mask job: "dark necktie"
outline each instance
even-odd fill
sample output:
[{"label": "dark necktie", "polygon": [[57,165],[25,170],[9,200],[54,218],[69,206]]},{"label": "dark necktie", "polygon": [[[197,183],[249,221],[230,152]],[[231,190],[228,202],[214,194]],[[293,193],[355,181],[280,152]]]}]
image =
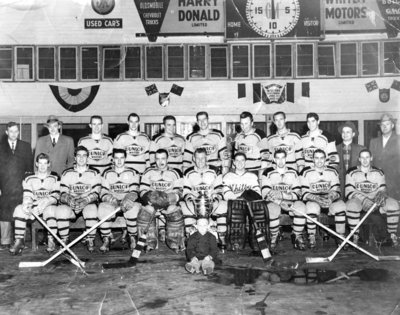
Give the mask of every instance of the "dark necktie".
[{"label": "dark necktie", "polygon": [[11,144],[11,148],[13,155],[15,152],[15,142],[12,142]]},{"label": "dark necktie", "polygon": [[54,137],[52,140],[52,143],[53,147],[56,145],[56,141]]}]

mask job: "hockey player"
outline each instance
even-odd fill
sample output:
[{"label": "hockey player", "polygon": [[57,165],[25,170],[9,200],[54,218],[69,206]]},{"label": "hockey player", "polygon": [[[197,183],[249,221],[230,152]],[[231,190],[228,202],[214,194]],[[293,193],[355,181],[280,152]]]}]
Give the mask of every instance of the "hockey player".
[{"label": "hockey player", "polygon": [[293,212],[289,207],[292,205],[301,212],[306,213],[306,207],[304,203],[300,201],[301,197],[301,188],[300,179],[296,170],[288,167],[286,163],[287,155],[287,150],[276,150],[273,155],[275,167],[268,168],[263,172],[262,179],[262,197],[269,202],[268,206],[270,223],[269,224],[271,236],[271,242],[270,246],[272,251],[276,249],[279,231],[280,216],[282,210],[288,212],[293,218],[293,232],[294,248],[300,250],[305,250],[306,246],[303,237],[303,232],[306,222],[305,217]]},{"label": "hockey player", "polygon": [[259,178],[260,176],[261,178],[262,170],[268,167],[268,146],[267,139],[265,134],[262,130],[254,128],[253,123],[253,117],[251,113],[247,112],[242,112],[240,116],[240,122],[242,131],[238,134],[235,140],[235,152],[242,152],[246,154],[246,169],[258,173]]},{"label": "hockey player", "polygon": [[221,176],[217,174],[215,168],[208,167],[207,160],[207,152],[205,148],[200,147],[195,150],[194,155],[194,159],[195,165],[185,171],[184,182],[183,200],[181,203],[182,211],[184,216],[186,233],[186,237],[188,237],[191,231],[191,227],[196,223],[196,203],[200,202],[199,198],[203,195],[205,199],[209,204],[210,210],[209,216],[216,216],[217,231],[221,246],[222,252],[226,246],[225,235],[226,237],[226,224],[227,202],[222,199],[222,185]]},{"label": "hockey player", "polygon": [[193,165],[193,154],[196,149],[201,147],[205,149],[207,153],[208,164],[217,168],[224,174],[229,171],[230,163],[230,157],[227,148],[226,139],[223,133],[216,129],[211,129],[209,123],[209,118],[208,113],[203,111],[196,114],[197,124],[201,127],[199,131],[191,133],[187,138],[184,160],[184,169],[187,169]]},{"label": "hockey player", "polygon": [[301,139],[303,150],[303,154],[305,162],[305,166],[312,166],[313,162],[313,154],[316,149],[320,149],[324,151],[326,155],[327,161],[327,165],[337,168],[339,163],[339,156],[336,149],[336,145],[335,140],[330,134],[318,128],[320,122],[318,114],[314,113],[307,113],[307,125],[309,129],[307,133],[301,137]]},{"label": "hockey player", "polygon": [[[302,193],[302,199],[306,204],[306,213],[312,217],[317,218],[320,213],[321,208],[328,209],[328,214],[335,216],[335,224],[336,232],[341,235],[344,235],[345,231],[345,225],[346,219],[345,215],[346,207],[345,203],[341,199],[338,173],[335,168],[326,165],[326,152],[320,149],[314,150],[313,159],[313,166],[304,168],[304,169],[301,175]],[[308,220],[307,222],[307,226],[309,237],[309,247],[313,249],[316,247],[316,240],[315,236],[316,232],[316,225]]]},{"label": "hockey player", "polygon": [[[57,209],[56,216],[59,234],[64,243],[68,243],[70,220],[75,218],[82,213],[87,230],[96,224],[98,215],[96,202],[97,202],[100,194],[101,184],[101,178],[99,172],[95,169],[89,167],[87,163],[89,152],[84,146],[78,146],[75,150],[75,157],[76,165],[64,171],[61,177],[60,188],[61,196],[60,198],[61,204]],[[97,230],[93,230],[86,238],[87,248],[89,252],[94,252],[94,240]]]},{"label": "hockey player", "polygon": [[[134,170],[125,166],[125,162],[127,154],[125,150],[121,149],[114,149],[112,157],[114,162],[114,166],[108,169],[103,173],[102,177],[101,202],[98,209],[98,218],[101,220],[114,211],[120,205],[125,218],[130,241],[130,246],[132,250],[136,247],[137,227],[137,216],[141,207],[140,203],[136,202],[139,194],[139,184],[140,178],[138,173]],[[102,253],[109,251],[111,236],[111,222],[115,217],[109,219],[100,226],[100,230],[103,241],[103,245],[99,248]]]},{"label": "hockey player", "polygon": [[[368,211],[373,204],[378,193],[379,192],[386,192],[386,187],[385,176],[382,170],[379,169],[372,166],[372,162],[373,158],[371,152],[364,148],[359,154],[359,160],[362,165],[349,169],[346,175],[346,181],[345,192],[348,200],[346,204],[347,210],[347,218],[350,229],[353,230],[360,220],[360,215],[361,211]],[[399,207],[399,203],[394,199],[390,197],[387,197],[384,204],[379,209],[380,213],[386,214],[387,218],[387,230],[390,235],[392,243],[395,247],[399,245],[398,239],[396,234],[398,225],[400,212]],[[358,232],[355,232],[353,238],[353,242],[357,244],[359,239]]]},{"label": "hockey player", "polygon": [[[9,250],[11,254],[16,255],[20,254],[24,248],[24,240],[27,220],[33,220],[35,219],[31,212],[35,213],[37,215],[42,215],[47,224],[54,233],[57,233],[57,225],[55,215],[60,192],[59,189],[59,176],[54,172],[50,172],[50,159],[47,154],[41,153],[36,158],[36,166],[37,170],[35,174],[29,175],[24,179],[22,184],[23,188],[23,203],[15,208],[14,215],[13,213],[15,228],[15,243]],[[54,238],[49,235],[48,238],[48,246],[47,251],[51,252],[55,250]]]},{"label": "hockey player", "polygon": [[[159,237],[162,242],[166,241],[168,246],[177,252],[184,249],[184,225],[182,211],[179,204],[182,194],[182,175],[179,171],[168,166],[168,152],[164,149],[158,149],[155,154],[156,167],[150,167],[144,173],[141,180],[140,189],[140,196],[144,201],[144,205],[138,215],[138,220],[139,238],[142,232],[148,225],[151,218],[156,210],[146,199],[146,192],[157,190],[164,192],[168,195],[169,202],[169,206],[161,211],[161,213],[157,213],[156,217],[161,217],[159,221]],[[158,247],[156,225],[156,221],[153,219],[147,234],[147,248],[150,250]],[[167,232],[165,228],[164,220],[166,220],[166,224]]]},{"label": "hockey player", "polygon": [[286,128],[286,114],[280,111],[273,114],[273,120],[277,130],[276,134],[271,135],[267,138],[268,142],[268,154],[270,162],[274,162],[274,152],[280,150],[285,150],[287,154],[286,161],[287,168],[288,167],[296,170],[300,173],[304,167],[304,160],[302,152],[303,150],[300,136],[296,133]]},{"label": "hockey player", "polygon": [[139,131],[140,124],[140,120],[139,116],[135,113],[131,113],[128,117],[129,130],[123,133],[119,134],[116,138],[114,142],[114,148],[119,149],[124,149],[127,153],[126,165],[136,170],[141,174],[150,166],[149,152],[150,148],[150,140],[148,136],[144,133]]},{"label": "hockey player", "polygon": [[89,166],[98,170],[101,175],[105,170],[111,166],[111,161],[113,146],[113,142],[111,138],[107,136],[102,133],[103,125],[103,117],[95,115],[90,118],[90,123],[89,125],[92,131],[93,132],[89,135],[80,139],[77,146],[83,146],[87,148],[89,152],[88,161]]},{"label": "hockey player", "polygon": [[155,167],[155,152],[159,149],[166,149],[169,155],[168,160],[168,165],[173,168],[175,168],[182,172],[183,172],[183,162],[185,146],[186,142],[184,138],[176,133],[176,120],[174,116],[167,115],[163,118],[164,132],[152,140],[150,147],[150,161],[151,167]]}]

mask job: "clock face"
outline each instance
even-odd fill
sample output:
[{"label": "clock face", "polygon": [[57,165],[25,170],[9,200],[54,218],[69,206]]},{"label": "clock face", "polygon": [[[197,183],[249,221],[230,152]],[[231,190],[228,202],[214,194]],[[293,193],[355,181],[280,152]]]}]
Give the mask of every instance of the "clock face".
[{"label": "clock face", "polygon": [[260,35],[269,38],[276,38],[284,36],[294,29],[298,21],[300,13],[300,6],[298,0],[248,0],[246,7],[246,14],[248,22],[254,31]]}]

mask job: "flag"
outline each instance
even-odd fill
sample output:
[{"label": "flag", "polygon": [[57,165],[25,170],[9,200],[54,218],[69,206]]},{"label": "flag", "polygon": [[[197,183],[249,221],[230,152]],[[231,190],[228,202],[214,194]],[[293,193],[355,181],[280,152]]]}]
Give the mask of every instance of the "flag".
[{"label": "flag", "polygon": [[238,98],[245,98],[246,96],[246,87],[245,83],[238,83]]},{"label": "flag", "polygon": [[393,82],[391,86],[391,88],[396,90],[399,91],[400,91],[400,81],[394,80],[393,81]]},{"label": "flag", "polygon": [[294,103],[294,85],[295,87],[294,83],[287,83],[286,86],[286,99],[289,103],[290,102]]},{"label": "flag", "polygon": [[176,94],[176,95],[181,96],[182,93],[184,88],[175,84],[173,84],[171,88],[170,92]]},{"label": "flag", "polygon": [[146,87],[145,86],[145,90],[148,96],[150,96],[158,92],[158,90],[155,84],[151,84],[153,85],[150,85]]},{"label": "flag", "polygon": [[378,89],[378,86],[376,80],[372,80],[374,81],[371,81],[365,84],[367,91],[370,92],[376,89]]},{"label": "flag", "polygon": [[253,83],[253,103],[256,103],[261,101],[261,84],[259,83]]},{"label": "flag", "polygon": [[302,97],[310,97],[310,83],[308,82],[302,82]]}]

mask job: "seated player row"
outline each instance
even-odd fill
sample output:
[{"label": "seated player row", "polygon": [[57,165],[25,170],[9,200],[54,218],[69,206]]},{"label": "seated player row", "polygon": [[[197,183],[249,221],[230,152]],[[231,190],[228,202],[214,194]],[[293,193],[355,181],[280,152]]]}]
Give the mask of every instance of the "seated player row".
[{"label": "seated player row", "polygon": [[[140,178],[137,171],[125,165],[127,155],[125,150],[117,149],[113,151],[114,166],[106,170],[101,178],[98,171],[88,166],[88,150],[82,146],[78,146],[75,151],[76,166],[64,171],[59,182],[58,176],[49,172],[50,164],[48,156],[41,153],[36,160],[38,171],[33,175],[26,177],[23,183],[24,189],[23,203],[14,210],[16,244],[9,250],[15,255],[23,250],[26,221],[33,218],[31,213],[42,214],[48,226],[61,237],[64,242],[68,241],[70,220],[82,214],[88,229],[119,207],[123,210],[132,248],[136,239],[149,225],[148,238],[148,249],[157,249],[159,239],[166,242],[169,247],[177,252],[185,249],[185,233],[188,238],[199,215],[197,203],[200,196],[204,196],[211,202],[207,215],[215,219],[217,226],[217,236],[222,249],[227,245],[227,218],[229,224],[243,224],[247,222],[237,222],[232,209],[228,209],[228,201],[240,198],[245,191],[252,190],[268,202],[268,213],[261,217],[265,224],[269,224],[272,250],[276,247],[279,228],[279,217],[282,211],[288,211],[293,217],[294,248],[304,250],[306,246],[303,237],[306,220],[301,212],[317,218],[321,209],[327,209],[329,214],[334,216],[337,233],[344,235],[346,220],[351,230],[359,223],[360,212],[372,206],[377,193],[386,190],[384,175],[382,171],[371,166],[372,158],[370,151],[362,150],[359,155],[361,165],[348,170],[346,178],[346,197],[341,196],[338,173],[334,168],[326,165],[326,153],[318,148],[313,155],[313,165],[304,169],[299,177],[297,171],[287,166],[287,152],[281,149],[274,153],[275,166],[267,169],[263,172],[260,187],[257,175],[245,169],[246,155],[240,151],[234,157],[234,170],[222,176],[217,174],[216,170],[208,165],[206,149],[198,148],[194,153],[194,166],[186,170],[183,178],[179,171],[169,167],[169,156],[166,150],[158,149],[155,154],[156,165],[147,169]],[[387,214],[387,228],[394,245],[398,245],[396,233],[399,217],[399,207],[396,201],[388,197],[384,205],[380,206],[380,211]],[[169,206],[160,212],[156,211],[146,197],[146,192],[155,190],[167,193]],[[103,253],[109,250],[111,234],[111,220],[100,226],[103,243],[100,249]],[[316,227],[312,222],[307,222],[310,248],[316,247],[315,237]],[[94,251],[95,229],[86,239],[88,250]],[[53,238],[49,236],[47,251],[55,251],[55,244]],[[357,243],[358,233],[353,236],[353,242]],[[157,220],[152,220],[156,214]]]}]

